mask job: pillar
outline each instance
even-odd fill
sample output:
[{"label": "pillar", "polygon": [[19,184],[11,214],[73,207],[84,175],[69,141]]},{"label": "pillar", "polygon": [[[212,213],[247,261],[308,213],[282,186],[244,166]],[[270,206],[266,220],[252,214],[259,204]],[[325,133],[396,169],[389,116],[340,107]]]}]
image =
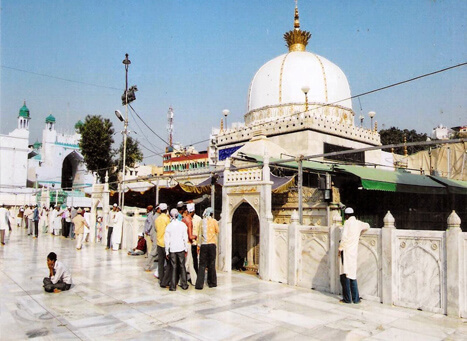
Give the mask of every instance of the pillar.
[{"label": "pillar", "polygon": [[299,216],[298,211],[294,210],[291,216],[291,222],[288,227],[288,258],[287,277],[287,281],[288,285],[295,286],[297,285],[298,251],[298,234]]},{"label": "pillar", "polygon": [[342,222],[342,218],[339,210],[334,210],[332,214],[329,215],[333,218],[328,220],[329,228],[329,254],[330,288],[330,292],[336,294],[340,293],[340,284],[339,263],[338,250],[339,242],[341,234]]},{"label": "pillar", "polygon": [[447,222],[448,227],[446,231],[446,255],[447,295],[447,315],[457,317],[461,317],[463,309],[464,298],[466,294],[465,291],[465,285],[464,270],[466,265],[464,259],[464,253],[465,251],[462,246],[463,241],[462,239],[461,220],[454,210],[449,216]]},{"label": "pillar", "polygon": [[382,251],[382,257],[381,261],[382,265],[382,295],[381,299],[382,303],[391,305],[394,303],[396,286],[395,279],[395,268],[396,264],[395,259],[395,228],[395,220],[389,210],[383,220],[384,224],[381,237]]}]

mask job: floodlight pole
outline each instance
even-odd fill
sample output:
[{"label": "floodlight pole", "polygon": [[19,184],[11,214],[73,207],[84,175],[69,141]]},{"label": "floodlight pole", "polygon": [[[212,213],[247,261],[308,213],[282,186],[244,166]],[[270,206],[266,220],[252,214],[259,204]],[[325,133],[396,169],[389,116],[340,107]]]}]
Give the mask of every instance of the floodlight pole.
[{"label": "floodlight pole", "polygon": [[126,147],[127,143],[128,125],[128,72],[129,66],[131,62],[128,58],[128,54],[125,54],[125,58],[122,63],[125,65],[125,82],[126,80],[125,89],[125,94],[126,98],[125,103],[125,116],[123,136],[123,163],[122,184],[121,191],[122,189],[121,204],[122,213],[124,208],[125,190],[124,185],[125,181],[126,165]]}]

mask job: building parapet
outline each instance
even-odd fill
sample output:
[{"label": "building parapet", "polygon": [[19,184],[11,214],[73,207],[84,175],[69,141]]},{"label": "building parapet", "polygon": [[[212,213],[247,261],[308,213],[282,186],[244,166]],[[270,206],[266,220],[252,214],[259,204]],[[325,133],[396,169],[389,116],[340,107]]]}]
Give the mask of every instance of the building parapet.
[{"label": "building parapet", "polygon": [[244,170],[236,171],[231,171],[225,172],[225,178],[224,180],[225,184],[232,185],[238,183],[242,183],[259,182],[263,180],[262,173],[262,169],[248,169]]},{"label": "building parapet", "polygon": [[377,131],[353,125],[353,111],[342,107],[330,106],[317,106],[305,112],[304,105],[296,104],[291,104],[286,107],[268,107],[256,110],[245,115],[246,126],[237,126],[221,130],[218,134],[217,143],[221,146],[241,141],[250,140],[259,131],[268,136],[287,133],[309,129],[346,138],[373,145],[381,145],[380,136]]}]

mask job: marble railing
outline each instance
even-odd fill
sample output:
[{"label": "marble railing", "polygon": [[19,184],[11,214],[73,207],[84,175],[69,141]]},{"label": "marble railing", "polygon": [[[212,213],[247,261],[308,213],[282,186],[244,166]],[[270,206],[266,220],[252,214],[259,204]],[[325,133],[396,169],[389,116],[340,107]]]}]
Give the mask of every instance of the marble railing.
[{"label": "marble railing", "polygon": [[[371,229],[361,236],[359,246],[357,276],[360,294],[364,299],[377,301],[388,304],[462,317],[467,317],[467,233],[461,232],[459,216],[453,212],[448,219],[448,227],[447,231],[397,230],[392,216],[389,211],[384,220],[384,227],[377,229]],[[271,272],[271,280],[337,294],[341,294],[337,251],[342,229],[338,218],[330,227],[298,225],[298,215],[293,213],[290,224],[271,224],[274,268]],[[283,254],[289,254],[288,259],[284,259]]]},{"label": "marble railing", "polygon": [[[310,128],[325,133],[340,136],[358,141],[375,145],[381,145],[379,134],[373,130],[354,125],[353,120],[353,112],[339,108],[320,107],[315,109],[311,108],[305,113],[304,107],[297,111],[287,112],[287,115],[280,114],[275,114],[280,108],[269,108],[274,112],[266,115],[264,110],[246,115],[246,126],[238,126],[224,129],[217,134],[217,142],[219,146],[227,145],[233,142],[249,140],[259,131],[268,136]],[[259,117],[248,121],[248,117],[254,117]],[[300,108],[299,104],[292,108]]]}]

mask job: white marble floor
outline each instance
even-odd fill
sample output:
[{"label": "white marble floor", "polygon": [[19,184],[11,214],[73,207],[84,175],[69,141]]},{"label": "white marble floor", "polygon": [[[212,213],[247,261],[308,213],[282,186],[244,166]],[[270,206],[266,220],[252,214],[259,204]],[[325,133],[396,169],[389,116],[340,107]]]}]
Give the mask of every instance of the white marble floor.
[{"label": "white marble floor", "polygon": [[[59,340],[68,339],[91,340],[111,339],[122,340],[239,340],[243,339],[260,340],[358,340],[362,339],[379,340],[467,340],[467,320],[446,317],[442,315],[382,305],[378,303],[365,301],[359,305],[345,305],[338,303],[339,297],[328,294],[281,284],[262,281],[250,275],[239,273],[218,273],[218,288],[206,288],[200,292],[191,287],[186,291],[178,289],[175,293],[160,288],[152,273],[144,272],[142,268],[146,258],[129,256],[123,251],[106,251],[101,244],[86,244],[80,252],[75,249],[73,241],[43,233],[38,239],[29,238],[24,230],[15,228],[8,237],[6,246],[0,247],[0,340],[20,340],[28,338],[43,340]],[[57,252],[58,258],[71,268],[74,284],[70,291],[54,294],[44,293],[41,280],[47,275],[46,256],[51,251]]]}]

